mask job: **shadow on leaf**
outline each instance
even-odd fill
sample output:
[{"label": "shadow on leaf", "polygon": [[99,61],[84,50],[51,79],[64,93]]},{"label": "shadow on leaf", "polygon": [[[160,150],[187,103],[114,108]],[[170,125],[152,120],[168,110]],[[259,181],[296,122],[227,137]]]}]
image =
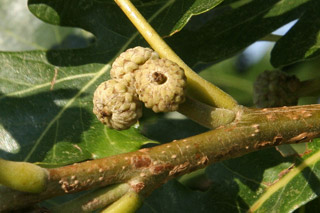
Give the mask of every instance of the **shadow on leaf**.
[{"label": "shadow on leaf", "polygon": [[[1,140],[0,156],[4,158],[22,161],[26,160],[31,162],[42,161],[50,161],[58,163],[65,160],[63,156],[68,156],[68,153],[63,153],[63,150],[57,149],[57,145],[63,143],[68,147],[74,147],[74,150],[69,150],[69,156],[75,158],[72,160],[82,160],[87,159],[90,155],[86,154],[85,147],[79,143],[83,140],[82,135],[90,126],[93,118],[93,114],[83,107],[81,102],[74,103],[70,106],[66,106],[69,100],[77,94],[79,90],[69,89],[60,89],[52,91],[42,92],[37,94],[19,98],[17,97],[2,97],[0,107],[0,123],[2,127],[1,133],[4,140]],[[52,155],[48,157],[48,151]],[[71,153],[76,150],[78,153]]]},{"label": "shadow on leaf", "polygon": [[[106,64],[118,53],[120,48],[126,43],[130,36],[134,34],[135,30],[128,20],[115,3],[108,1],[97,1],[93,0],[83,1],[73,0],[69,1],[59,0],[29,0],[28,5],[30,10],[34,15],[47,22],[58,25],[72,27],[79,27],[94,34],[96,40],[89,47],[81,49],[65,50],[56,50],[52,49],[47,52],[47,57],[50,62],[51,63],[57,66],[74,66],[92,63],[101,63]],[[46,15],[42,15],[43,7],[45,7]]]},{"label": "shadow on leaf", "polygon": [[289,4],[284,1],[274,0],[267,1],[261,0],[253,1],[226,1],[214,9],[202,15],[193,17],[183,30],[172,37],[166,38],[169,45],[173,47],[180,57],[181,57],[191,66],[199,65],[199,62],[204,63],[216,63],[234,55],[238,53],[253,43],[261,39],[286,24],[300,17],[307,7],[307,3],[298,1],[293,4]]}]

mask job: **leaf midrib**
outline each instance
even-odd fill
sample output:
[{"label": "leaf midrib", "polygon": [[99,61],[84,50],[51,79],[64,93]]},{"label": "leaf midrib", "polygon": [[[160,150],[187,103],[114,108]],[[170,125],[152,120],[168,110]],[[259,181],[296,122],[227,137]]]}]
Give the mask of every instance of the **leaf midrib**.
[{"label": "leaf midrib", "polygon": [[[0,100],[1,100],[7,97],[14,96],[20,96],[27,93],[40,89],[51,86],[51,82],[48,82],[46,83],[35,85],[26,89],[9,93],[4,95],[0,96]],[[66,81],[73,80],[81,78],[89,77],[94,76],[97,74],[95,73],[85,73],[83,74],[82,74],[70,76],[56,80],[55,83],[55,85]]]},{"label": "leaf midrib", "polygon": [[299,166],[293,169],[281,179],[277,182],[268,188],[260,197],[254,204],[253,203],[248,211],[249,212],[253,212],[257,211],[260,207],[262,207],[265,202],[274,194],[279,190],[284,187],[294,178],[298,175],[306,168],[316,163],[320,160],[320,151],[319,151],[314,154],[308,158],[303,161]]}]

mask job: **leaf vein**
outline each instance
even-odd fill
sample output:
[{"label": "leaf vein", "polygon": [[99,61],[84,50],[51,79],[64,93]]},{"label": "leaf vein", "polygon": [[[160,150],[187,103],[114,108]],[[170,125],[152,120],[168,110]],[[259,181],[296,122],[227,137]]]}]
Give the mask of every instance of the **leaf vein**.
[{"label": "leaf vein", "polygon": [[[0,100],[6,97],[15,96],[19,96],[23,95],[27,93],[29,93],[42,88],[51,86],[51,82],[47,82],[42,84],[36,85],[27,89],[22,90],[14,92],[13,92],[0,96]],[[74,80],[74,79],[90,77],[94,76],[98,73],[84,73],[86,74],[82,74],[70,76],[56,80],[55,85],[56,85],[65,81]]]},{"label": "leaf vein", "polygon": [[268,186],[255,180],[244,176],[241,174],[233,170],[226,165],[224,164],[226,163],[221,163],[223,167],[224,167],[230,172],[236,176],[237,176],[243,179],[254,183],[261,186],[266,188]]},{"label": "leaf vein", "polygon": [[268,188],[253,205],[252,204],[248,212],[254,212],[258,210],[268,199],[280,189],[283,187],[285,187],[288,183],[289,182],[299,174],[307,167],[316,163],[320,160],[320,151],[318,151],[312,155],[303,161],[305,162],[301,164],[297,167],[293,169],[281,179],[277,182]]},{"label": "leaf vein", "polygon": [[41,141],[45,135],[55,122],[58,120],[68,107],[70,107],[75,100],[79,97],[80,97],[82,93],[88,89],[96,80],[110,69],[110,64],[106,64],[103,68],[96,73],[94,77],[71,99],[69,101],[59,112],[49,123],[37,140],[36,140],[34,145],[30,151],[25,158],[24,161],[28,161],[36,149],[39,145]]}]

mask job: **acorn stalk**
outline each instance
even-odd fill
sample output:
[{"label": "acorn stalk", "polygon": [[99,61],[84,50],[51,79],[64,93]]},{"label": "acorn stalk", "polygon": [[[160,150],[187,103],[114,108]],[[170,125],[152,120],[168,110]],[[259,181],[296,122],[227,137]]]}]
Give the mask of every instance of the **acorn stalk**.
[{"label": "acorn stalk", "polygon": [[[179,112],[186,116],[190,119],[199,124],[210,129],[213,129],[218,127],[224,125],[231,123],[236,117],[236,111],[227,109],[213,107],[199,101],[189,96],[187,96],[185,102],[179,105],[178,113]],[[241,107],[237,108],[241,111]]]}]

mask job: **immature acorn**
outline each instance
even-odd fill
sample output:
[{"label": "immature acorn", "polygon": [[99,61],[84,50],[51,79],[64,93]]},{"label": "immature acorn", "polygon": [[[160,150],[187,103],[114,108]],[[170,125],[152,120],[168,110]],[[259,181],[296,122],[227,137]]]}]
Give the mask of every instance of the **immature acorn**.
[{"label": "immature acorn", "polygon": [[94,106],[93,111],[101,122],[111,128],[119,130],[128,129],[132,125],[136,123],[138,119],[142,116],[142,104],[138,99],[133,89],[127,86],[126,80],[116,79],[111,79],[100,84],[96,90],[94,94],[93,102]]},{"label": "immature acorn", "polygon": [[152,59],[159,59],[159,55],[156,52],[149,48],[146,48],[138,46],[138,47],[131,48],[120,54],[118,58],[114,61],[112,65],[112,69],[110,70],[110,74],[111,78],[116,79],[123,79],[127,81],[129,86],[133,87],[134,79],[134,72],[138,69],[140,65],[144,64],[147,60]]},{"label": "immature acorn", "polygon": [[298,78],[293,75],[289,75],[284,72],[279,70],[271,71],[267,70],[260,74],[257,78],[254,84],[254,102],[257,107],[272,107],[287,106],[296,105],[298,101],[298,97],[297,92],[300,86],[300,82]]},{"label": "immature acorn", "polygon": [[186,77],[182,68],[181,68],[175,63],[167,59],[156,59],[154,60],[149,60],[138,69],[135,73],[135,88],[140,100],[144,102],[147,108],[151,108],[155,112],[161,112],[176,111],[179,105],[185,101]]}]

